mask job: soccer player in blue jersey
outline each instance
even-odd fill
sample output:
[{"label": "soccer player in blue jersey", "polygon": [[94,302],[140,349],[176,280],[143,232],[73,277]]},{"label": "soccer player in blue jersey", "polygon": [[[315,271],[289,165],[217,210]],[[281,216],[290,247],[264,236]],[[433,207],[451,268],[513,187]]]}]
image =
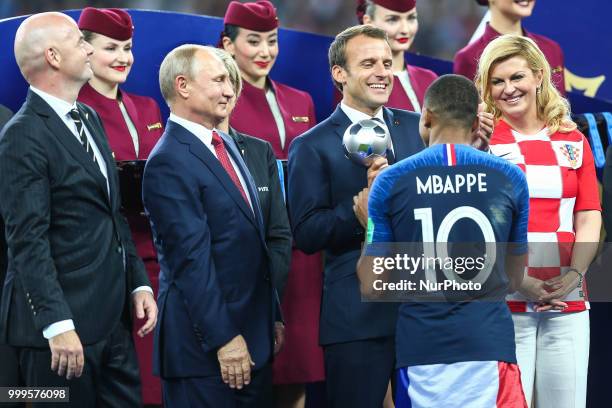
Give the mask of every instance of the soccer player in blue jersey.
[{"label": "soccer player in blue jersey", "polygon": [[[384,243],[421,243],[423,254],[407,254],[415,261],[433,260],[430,272],[412,275],[415,293],[444,296],[428,302],[424,297],[410,298],[410,285],[403,292],[405,301],[400,307],[396,331],[396,365],[399,376],[396,407],[505,407],[526,407],[515,354],[514,331],[510,313],[504,301],[505,294],[520,285],[527,249],[528,190],[525,178],[520,169],[504,160],[470,147],[473,140],[472,131],[477,125],[478,93],[472,82],[461,76],[445,75],[436,80],[427,91],[420,123],[420,133],[428,148],[387,168],[378,175],[369,194],[367,240],[357,268],[363,293],[384,292],[383,278],[400,254],[386,251],[385,263],[376,261]],[[466,257],[453,257],[456,247],[473,248],[472,243],[481,243],[482,254],[471,261],[466,274]],[[454,285],[434,290],[436,283],[445,285],[449,280]],[[386,270],[383,274],[374,267],[382,265]],[[379,300],[386,293],[374,293]]]}]

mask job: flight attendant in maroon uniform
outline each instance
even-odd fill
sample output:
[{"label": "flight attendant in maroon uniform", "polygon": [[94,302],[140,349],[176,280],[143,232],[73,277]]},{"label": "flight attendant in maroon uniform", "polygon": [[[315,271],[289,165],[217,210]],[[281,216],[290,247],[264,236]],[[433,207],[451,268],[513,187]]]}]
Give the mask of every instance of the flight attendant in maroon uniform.
[{"label": "flight attendant in maroon uniform", "polygon": [[[287,159],[290,142],[316,124],[312,97],[307,93],[274,81],[267,77],[278,55],[278,20],[274,6],[268,1],[242,3],[232,0],[225,14],[222,47],[232,55],[239,66],[244,83],[242,93],[230,118],[230,125],[238,132],[255,135],[271,143],[277,159]],[[283,386],[277,389],[279,402],[285,406],[290,405],[297,406],[304,403],[304,383],[322,381],[324,377],[323,354],[318,342],[319,313],[322,288],[322,262],[320,254],[308,255],[293,249],[289,276],[283,293],[282,306],[286,329],[286,344],[274,361],[274,383]],[[287,399],[298,403],[282,403]]]},{"label": "flight attendant in maroon uniform", "polygon": [[[87,7],[83,10],[79,19],[79,28],[83,31],[85,39],[94,47],[94,53],[89,57],[94,76],[81,89],[78,100],[94,108],[99,115],[105,130],[112,151],[116,161],[145,160],[163,132],[160,110],[156,102],[152,98],[127,93],[118,87],[126,81],[133,63],[132,45],[133,25],[130,15],[122,9],[99,9]],[[138,254],[144,261],[153,289],[157,295],[159,267],[148,221],[144,214],[126,214]],[[159,379],[152,374],[152,359],[153,335],[142,338],[134,335],[141,375],[143,404],[161,404],[161,388]]]},{"label": "flight attendant in maroon uniform", "polygon": [[394,84],[392,92],[385,107],[397,108],[420,112],[425,92],[428,86],[438,77],[433,71],[407,64],[405,60],[405,53],[410,49],[418,30],[418,22],[416,4],[416,0],[358,0],[357,17],[360,23],[374,25],[384,30],[387,34],[393,57]]},{"label": "flight attendant in maroon uniform", "polygon": [[475,0],[481,5],[489,5],[490,20],[486,25],[484,33],[480,37],[457,52],[454,59],[453,72],[467,77],[473,80],[476,74],[480,56],[488,43],[503,34],[513,34],[526,36],[532,39],[542,51],[551,67],[552,82],[561,94],[565,96],[564,69],[564,56],[560,45],[551,39],[544,36],[528,32],[522,27],[522,19],[531,16],[536,0],[524,0],[520,1],[510,0]]}]

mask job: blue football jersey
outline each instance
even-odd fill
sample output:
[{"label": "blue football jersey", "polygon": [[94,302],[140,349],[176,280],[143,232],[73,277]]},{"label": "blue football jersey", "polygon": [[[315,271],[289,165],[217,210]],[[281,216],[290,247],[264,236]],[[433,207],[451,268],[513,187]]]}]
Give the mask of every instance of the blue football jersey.
[{"label": "blue football jersey", "polygon": [[[463,361],[478,361],[493,360],[516,363],[513,324],[509,310],[504,300],[508,284],[504,268],[506,252],[498,249],[510,243],[514,254],[527,252],[527,230],[529,198],[527,183],[523,172],[516,166],[504,160],[465,145],[444,144],[431,147],[386,169],[375,180],[369,196],[367,241],[370,248],[385,243],[422,243],[424,259],[452,258],[450,273],[459,277],[458,258],[452,251],[464,252],[475,246],[474,256],[488,261],[470,269],[472,274],[460,275],[467,281],[482,281],[490,296],[485,300],[478,300],[478,290],[465,297],[467,292],[460,292],[459,298],[445,297],[449,302],[415,300],[406,302],[400,306],[396,334],[397,367],[427,364],[448,364]],[[440,262],[428,276],[427,282],[441,282],[448,273],[449,266],[442,267]]]}]

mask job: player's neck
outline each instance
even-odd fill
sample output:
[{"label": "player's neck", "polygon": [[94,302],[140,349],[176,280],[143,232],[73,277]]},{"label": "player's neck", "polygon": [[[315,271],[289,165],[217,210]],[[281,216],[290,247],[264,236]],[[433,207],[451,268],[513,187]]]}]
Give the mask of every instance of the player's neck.
[{"label": "player's neck", "polygon": [[444,128],[437,128],[439,129],[432,128],[430,133],[429,144],[431,146],[438,144],[462,144],[471,145],[473,139],[473,135],[471,130],[461,129],[454,127],[446,127]]}]

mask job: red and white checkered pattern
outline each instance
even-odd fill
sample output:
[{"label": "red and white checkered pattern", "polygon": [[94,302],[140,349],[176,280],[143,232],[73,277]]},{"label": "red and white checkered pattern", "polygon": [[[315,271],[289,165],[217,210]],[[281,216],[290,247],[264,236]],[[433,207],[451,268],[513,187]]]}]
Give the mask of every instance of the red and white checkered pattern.
[{"label": "red and white checkered pattern", "polygon": [[[496,126],[490,142],[492,152],[496,155],[516,164],[525,172],[529,187],[530,201],[530,210],[528,228],[528,238],[530,245],[528,267],[528,275],[544,280],[566,273],[570,266],[575,234],[573,227],[574,213],[583,210],[600,210],[599,196],[592,152],[586,138],[578,131],[549,135],[546,128],[534,135],[524,135],[515,131],[502,119]],[[581,311],[589,308],[584,284],[583,288],[572,290],[564,300],[569,305],[565,312]],[[508,297],[508,303],[512,312],[522,312],[533,311],[533,305],[520,294],[516,293]]]}]

